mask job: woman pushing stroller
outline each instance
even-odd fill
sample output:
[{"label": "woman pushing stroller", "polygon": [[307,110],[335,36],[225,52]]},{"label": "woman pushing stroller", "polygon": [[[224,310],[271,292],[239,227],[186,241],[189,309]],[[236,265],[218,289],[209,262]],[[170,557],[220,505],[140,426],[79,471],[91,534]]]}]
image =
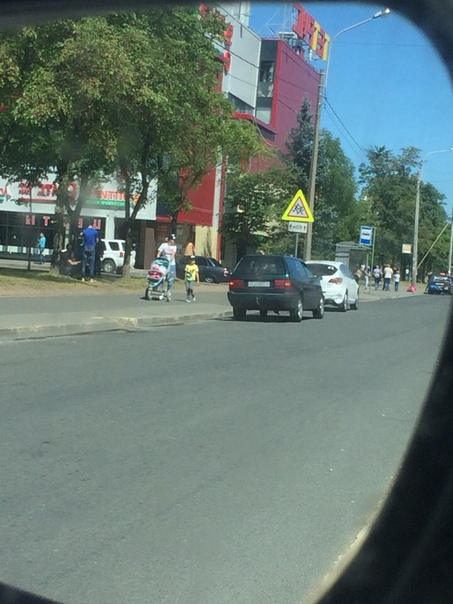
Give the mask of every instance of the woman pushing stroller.
[{"label": "woman pushing stroller", "polygon": [[166,241],[159,246],[157,254],[157,258],[163,257],[167,259],[170,265],[168,279],[168,292],[171,292],[176,275],[176,257],[177,247],[175,243],[175,236],[172,234],[167,237]]}]

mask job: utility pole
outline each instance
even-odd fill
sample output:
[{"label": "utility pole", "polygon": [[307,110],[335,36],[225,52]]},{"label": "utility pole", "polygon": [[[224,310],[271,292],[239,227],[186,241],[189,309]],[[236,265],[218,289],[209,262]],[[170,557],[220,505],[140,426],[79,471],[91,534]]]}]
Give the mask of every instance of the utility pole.
[{"label": "utility pole", "polygon": [[[325,71],[321,69],[318,87],[317,109],[316,109],[314,127],[313,146],[311,162],[310,166],[309,179],[308,205],[313,215],[314,215],[315,190],[317,170],[319,143],[319,139],[320,123],[322,104],[324,96],[324,85]],[[313,223],[308,223],[307,233],[305,239],[304,260],[310,260],[311,258]]]},{"label": "utility pole", "polygon": [[[369,22],[386,16],[390,14],[390,9],[386,8],[377,12],[369,18],[354,24],[341,30],[332,38],[328,47],[326,63],[326,70],[321,70],[318,88],[317,110],[315,115],[313,147],[310,167],[309,180],[308,205],[313,215],[314,213],[314,202],[318,155],[320,120],[322,103],[324,98],[329,70],[331,53],[333,44],[338,37],[347,32],[363,25]],[[305,239],[304,260],[311,260],[312,237],[313,224],[308,222],[308,229]]]},{"label": "utility pole", "polygon": [[453,238],[453,208],[452,206],[451,218],[450,239],[449,249],[448,262],[448,275],[451,275],[452,263],[452,258]]}]

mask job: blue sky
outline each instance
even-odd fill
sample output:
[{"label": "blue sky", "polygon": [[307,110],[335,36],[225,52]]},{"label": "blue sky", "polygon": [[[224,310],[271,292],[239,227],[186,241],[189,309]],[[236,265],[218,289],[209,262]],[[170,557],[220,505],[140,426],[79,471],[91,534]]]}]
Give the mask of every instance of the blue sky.
[{"label": "blue sky", "polygon": [[[453,90],[447,71],[427,37],[421,31],[400,15],[393,11],[389,16],[374,20],[339,36],[332,46],[326,94],[329,105],[323,106],[321,124],[341,140],[344,151],[357,167],[365,159],[364,150],[373,146],[385,146],[397,153],[403,148],[411,146],[421,149],[421,157],[432,151],[453,147]],[[302,2],[303,6],[320,24],[332,38],[343,29],[370,17],[386,5],[321,4],[316,2]],[[423,181],[429,181],[446,195],[446,209],[449,213],[453,203],[453,152],[433,155],[427,159],[423,171]],[[271,35],[265,23],[283,23],[285,19],[285,5],[265,4],[252,4],[250,26],[262,36]],[[314,64],[317,69],[325,69],[326,64],[318,59]],[[292,4],[288,3],[286,12],[288,18]]]}]

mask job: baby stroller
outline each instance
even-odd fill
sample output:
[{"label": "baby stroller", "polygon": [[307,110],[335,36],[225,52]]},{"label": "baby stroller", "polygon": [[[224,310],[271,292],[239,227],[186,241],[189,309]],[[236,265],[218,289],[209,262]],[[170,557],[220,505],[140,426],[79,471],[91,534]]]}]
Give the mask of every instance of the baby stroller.
[{"label": "baby stroller", "polygon": [[171,291],[169,291],[169,279],[170,261],[164,257],[160,257],[153,260],[147,277],[148,283],[145,292],[145,300],[156,299],[165,300],[170,303],[171,297]]}]

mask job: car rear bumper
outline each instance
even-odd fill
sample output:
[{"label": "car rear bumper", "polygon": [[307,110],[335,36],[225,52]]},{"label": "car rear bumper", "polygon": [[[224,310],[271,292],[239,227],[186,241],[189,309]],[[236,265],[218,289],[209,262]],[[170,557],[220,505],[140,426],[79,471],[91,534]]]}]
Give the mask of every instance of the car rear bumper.
[{"label": "car rear bumper", "polygon": [[293,291],[273,293],[256,293],[244,292],[244,293],[229,291],[227,295],[231,305],[236,308],[250,310],[290,310],[295,308],[299,299],[298,293]]}]

